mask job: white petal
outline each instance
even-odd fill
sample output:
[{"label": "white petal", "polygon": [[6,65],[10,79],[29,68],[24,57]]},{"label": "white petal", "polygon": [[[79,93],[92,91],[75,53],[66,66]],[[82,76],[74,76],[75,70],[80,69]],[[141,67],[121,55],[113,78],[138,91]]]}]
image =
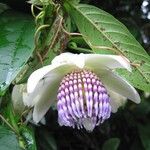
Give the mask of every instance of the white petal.
[{"label": "white petal", "polygon": [[128,59],[122,56],[112,55],[96,54],[85,54],[85,66],[93,68],[97,67],[96,68],[100,67],[98,68],[107,68],[111,69],[120,68],[124,68],[130,71],[131,71],[131,69],[130,64]]},{"label": "white petal", "polygon": [[12,101],[14,109],[16,113],[20,114],[24,111],[25,105],[23,103],[23,97],[22,96],[23,92],[27,91],[26,90],[26,84],[18,84],[20,85],[15,85],[12,92]]},{"label": "white petal", "polygon": [[39,102],[40,97],[40,93],[39,95],[37,91],[37,93],[35,92],[29,94],[26,92],[27,93],[23,93],[23,102],[25,106],[32,107],[35,105],[38,100]]},{"label": "white petal", "polygon": [[84,61],[85,57],[85,54],[80,53],[82,54],[75,54],[67,52],[65,53],[63,53],[55,57],[52,61],[52,66],[53,64],[56,65],[69,64],[73,64],[80,68],[83,68],[85,63],[85,59]]},{"label": "white petal", "polygon": [[54,76],[52,81],[51,78],[46,77],[44,80],[39,81],[39,82],[33,93],[29,94],[25,96],[24,97],[24,103],[28,105],[29,106],[34,106],[33,115],[33,119],[35,123],[38,123],[44,116],[50,107],[54,102],[56,100],[57,92],[58,88],[60,83],[61,77],[57,76]]},{"label": "white petal", "polygon": [[51,80],[48,76],[45,80],[45,83],[42,88],[40,93],[40,97],[38,101],[37,101],[34,106],[33,117],[33,121],[34,119],[35,123],[37,123],[42,119],[50,107],[51,106],[52,106],[57,99],[57,93],[59,86],[60,82],[62,78],[61,76],[55,76],[53,80]]},{"label": "white petal", "polygon": [[40,80],[46,76],[44,75],[51,74],[52,71],[53,75],[55,71],[56,73],[54,74],[60,73],[58,74],[63,74],[67,72],[68,74],[68,71],[72,70],[72,69],[77,67],[73,64],[65,64],[61,65],[63,64],[59,65],[54,64],[52,65],[46,66],[39,69],[33,72],[30,76],[27,83],[27,91],[28,93],[32,93]]},{"label": "white petal", "polygon": [[39,81],[39,82],[36,87],[34,91],[31,93],[24,92],[23,95],[23,101],[25,105],[29,107],[33,107],[40,98],[41,94],[40,94],[43,89],[42,86],[43,88],[44,80],[43,80]]},{"label": "white petal", "polygon": [[115,92],[114,92],[110,90],[108,90],[108,92],[110,96],[110,102],[111,108],[113,113],[116,113],[119,107],[124,105],[126,103],[127,99],[127,98],[120,95]]},{"label": "white petal", "polygon": [[141,100],[139,95],[134,87],[131,85],[124,79],[120,76],[116,74],[110,70],[95,70],[95,71],[102,81],[106,88],[111,90],[125,97],[126,97],[136,103],[140,103]]},{"label": "white petal", "polygon": [[40,80],[37,84],[37,85],[32,93],[27,93],[29,94],[24,95],[24,103],[29,106],[34,106],[33,116],[33,120],[37,123],[39,122],[46,113],[50,107],[54,102],[56,100],[57,92],[59,85],[62,79],[67,73],[72,71],[77,66],[71,65],[63,65],[59,67],[54,69],[46,74],[43,79]]},{"label": "white petal", "polygon": [[47,118],[43,117],[40,122],[41,124],[46,125],[46,119]]},{"label": "white petal", "polygon": [[55,68],[55,66],[49,65],[47,66],[45,66],[33,72],[28,79],[27,86],[27,91],[28,93],[32,93],[34,90],[39,81],[43,78],[45,74],[46,74]]}]

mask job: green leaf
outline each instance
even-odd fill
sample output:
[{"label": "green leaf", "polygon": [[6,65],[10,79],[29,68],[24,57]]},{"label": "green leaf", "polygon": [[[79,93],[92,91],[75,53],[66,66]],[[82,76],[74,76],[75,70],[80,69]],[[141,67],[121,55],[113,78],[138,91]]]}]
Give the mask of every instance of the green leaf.
[{"label": "green leaf", "polygon": [[31,17],[25,14],[21,14],[20,12],[16,12],[11,10],[4,12],[0,14],[0,40],[0,72],[0,93],[1,95],[15,78],[24,66],[29,58],[32,54],[34,46],[33,38],[34,34],[34,23]]},{"label": "green leaf", "polygon": [[30,150],[37,150],[36,144],[34,136],[34,132],[33,129],[25,126],[21,126],[20,131],[21,134],[23,139],[25,142],[25,149]]},{"label": "green leaf", "polygon": [[150,150],[150,124],[140,125],[139,123],[138,128],[140,137],[143,145],[145,149],[146,150]]},{"label": "green leaf", "polygon": [[102,148],[102,150],[111,150],[109,149],[113,150],[117,150],[119,146],[120,142],[121,141],[117,138],[111,138],[107,140],[104,144]]},{"label": "green leaf", "polygon": [[146,91],[150,91],[150,57],[142,47],[124,25],[108,13],[100,9],[93,6],[87,5],[86,4],[74,5],[70,3],[65,3],[64,7],[65,6],[69,13],[72,17],[77,25],[79,30],[83,36],[83,37],[95,53],[116,54],[127,57],[130,61],[133,67],[132,66],[133,70],[132,73],[128,72],[125,69],[118,72],[122,75],[130,82],[136,87],[142,90]]},{"label": "green leaf", "polygon": [[0,150],[11,150],[9,149],[14,150],[20,150],[18,141],[16,135],[14,134],[15,133],[2,126],[0,126]]}]

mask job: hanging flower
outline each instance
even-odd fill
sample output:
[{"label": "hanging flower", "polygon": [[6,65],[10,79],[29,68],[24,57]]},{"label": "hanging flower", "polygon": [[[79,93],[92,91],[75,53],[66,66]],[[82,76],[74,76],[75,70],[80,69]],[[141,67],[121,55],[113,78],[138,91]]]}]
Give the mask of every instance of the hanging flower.
[{"label": "hanging flower", "polygon": [[124,68],[131,72],[130,64],[127,59],[123,57],[114,55],[86,54],[81,54],[63,53],[53,59],[51,65],[46,66],[35,71],[31,75],[28,80],[27,85],[27,93],[23,93],[23,100],[25,105],[32,107],[34,107],[33,112],[33,118],[34,122],[38,123],[43,117],[53,103],[57,102],[58,117],[58,121],[59,125],[63,126],[78,127],[79,129],[84,127],[86,130],[91,131],[98,125],[102,123],[109,118],[112,112],[116,112],[119,106],[120,106],[124,103],[126,98],[130,99],[136,103],[140,103],[140,97],[136,90],[124,79],[115,73],[113,69],[120,68]]}]

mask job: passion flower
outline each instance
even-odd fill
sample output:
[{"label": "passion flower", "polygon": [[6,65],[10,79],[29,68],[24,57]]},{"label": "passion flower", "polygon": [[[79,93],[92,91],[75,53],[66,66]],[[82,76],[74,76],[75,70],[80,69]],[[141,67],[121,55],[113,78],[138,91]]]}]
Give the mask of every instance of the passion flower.
[{"label": "passion flower", "polygon": [[131,72],[130,62],[124,57],[113,55],[91,54],[82,54],[62,53],[62,54],[54,58],[51,65],[46,66],[35,71],[31,75],[28,80],[27,85],[27,93],[23,93],[23,98],[24,104],[30,107],[34,107],[33,110],[33,120],[36,124],[40,121],[49,109],[52,104],[56,103],[58,112],[58,122],[61,126],[65,126],[76,127],[79,129],[84,127],[86,130],[91,131],[98,125],[102,123],[109,118],[112,112],[116,112],[119,106],[124,102],[126,98],[138,103],[141,101],[139,95],[133,86],[132,86],[124,79],[120,76],[115,73],[113,69],[120,68],[124,68]]}]

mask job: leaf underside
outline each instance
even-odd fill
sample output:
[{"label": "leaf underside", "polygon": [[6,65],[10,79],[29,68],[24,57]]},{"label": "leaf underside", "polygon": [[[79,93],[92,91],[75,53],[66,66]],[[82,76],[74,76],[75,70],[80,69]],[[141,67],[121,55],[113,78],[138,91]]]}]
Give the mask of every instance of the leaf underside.
[{"label": "leaf underside", "polygon": [[132,73],[125,71],[127,70],[119,69],[117,72],[127,79],[130,83],[132,83],[135,87],[145,91],[150,91],[150,58],[143,48],[136,40],[133,36],[124,25],[108,13],[100,9],[93,6],[87,5],[85,4],[75,5],[68,3],[70,4],[66,4],[67,7],[69,12],[77,25],[77,26],[83,37],[87,43],[95,53],[115,54],[127,57],[130,61],[133,67],[131,68],[133,69]]}]

